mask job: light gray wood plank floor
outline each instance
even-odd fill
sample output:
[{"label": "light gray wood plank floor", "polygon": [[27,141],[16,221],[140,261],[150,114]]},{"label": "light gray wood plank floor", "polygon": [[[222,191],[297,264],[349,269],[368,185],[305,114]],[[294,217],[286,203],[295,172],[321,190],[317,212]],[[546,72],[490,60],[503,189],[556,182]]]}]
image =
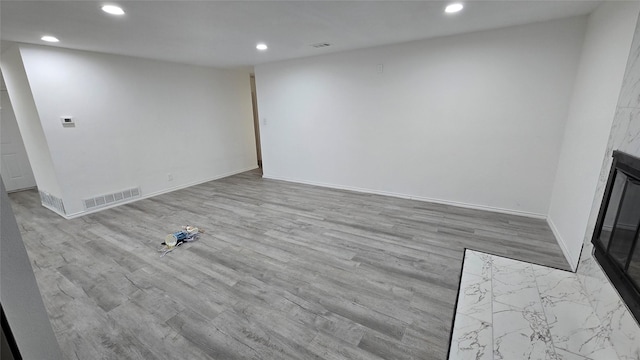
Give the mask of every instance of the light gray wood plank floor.
[{"label": "light gray wood plank floor", "polygon": [[[545,221],[436,204],[262,179],[258,170],[245,173],[132,203],[68,221],[41,207],[35,190],[9,195],[56,335],[67,359],[445,359],[453,316],[464,247],[568,270],[568,264]],[[166,235],[189,223],[207,231],[198,241],[184,245],[161,259],[157,251]]]}]

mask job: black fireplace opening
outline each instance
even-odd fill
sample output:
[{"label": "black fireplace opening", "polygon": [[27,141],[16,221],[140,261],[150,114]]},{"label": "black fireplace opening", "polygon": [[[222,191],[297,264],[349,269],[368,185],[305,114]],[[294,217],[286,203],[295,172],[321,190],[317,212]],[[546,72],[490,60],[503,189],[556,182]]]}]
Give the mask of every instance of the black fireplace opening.
[{"label": "black fireplace opening", "polygon": [[640,158],[618,151],[614,151],[612,165],[592,240],[594,247],[594,256],[628,307],[635,319],[640,323]]}]

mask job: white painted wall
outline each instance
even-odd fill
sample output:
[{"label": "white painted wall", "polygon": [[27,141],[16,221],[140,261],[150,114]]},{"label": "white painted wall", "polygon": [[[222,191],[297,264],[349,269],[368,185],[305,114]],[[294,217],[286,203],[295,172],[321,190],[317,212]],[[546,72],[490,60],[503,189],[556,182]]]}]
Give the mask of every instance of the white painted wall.
[{"label": "white painted wall", "polygon": [[9,192],[32,188],[36,186],[35,178],[33,174],[19,129],[17,121],[10,101],[6,89],[0,89],[0,102],[1,106],[0,113],[0,166],[2,179],[5,183],[6,189]]},{"label": "white painted wall", "polygon": [[[422,199],[545,217],[547,212],[562,138],[587,19],[581,17],[548,22],[295,60],[259,65],[255,69],[259,102],[264,173],[266,177]],[[378,64],[384,64],[380,74]]]},{"label": "white painted wall", "polygon": [[548,221],[556,236],[568,260],[574,269],[577,265],[602,164],[602,158],[605,153],[611,127],[614,117],[640,5],[640,2],[610,2],[602,5],[589,16],[586,34],[563,140],[549,211]]},{"label": "white painted wall", "polygon": [[[249,72],[222,70],[97,53],[31,45],[20,45],[20,51],[43,129],[50,147],[52,157],[62,189],[67,216],[74,216],[84,211],[82,199],[140,186],[144,197],[195,184],[257,167],[253,126]],[[61,124],[60,116],[72,116],[77,125],[72,128],[64,128]],[[168,181],[168,174],[172,174],[174,180]]]},{"label": "white painted wall", "polygon": [[62,199],[62,192],[45,133],[42,126],[27,77],[19,49],[17,45],[3,52],[0,58],[0,64],[3,76],[20,131],[37,186],[40,190]]}]

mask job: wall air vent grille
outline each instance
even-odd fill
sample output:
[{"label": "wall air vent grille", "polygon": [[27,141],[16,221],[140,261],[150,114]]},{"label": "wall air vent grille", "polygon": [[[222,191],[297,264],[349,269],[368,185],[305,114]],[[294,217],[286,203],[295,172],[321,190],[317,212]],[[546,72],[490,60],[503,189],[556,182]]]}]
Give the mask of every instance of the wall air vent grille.
[{"label": "wall air vent grille", "polygon": [[86,210],[90,210],[107,206],[128,200],[133,198],[140,197],[141,192],[139,187],[129,189],[109,194],[98,196],[91,198],[83,200],[84,206]]},{"label": "wall air vent grille", "polygon": [[39,189],[39,193],[41,200],[41,204],[45,207],[57,213],[62,215],[66,215],[66,213],[62,199],[61,199],[46,192]]},{"label": "wall air vent grille", "polygon": [[85,200],[85,208],[91,208],[96,206],[95,199],[89,199]]}]

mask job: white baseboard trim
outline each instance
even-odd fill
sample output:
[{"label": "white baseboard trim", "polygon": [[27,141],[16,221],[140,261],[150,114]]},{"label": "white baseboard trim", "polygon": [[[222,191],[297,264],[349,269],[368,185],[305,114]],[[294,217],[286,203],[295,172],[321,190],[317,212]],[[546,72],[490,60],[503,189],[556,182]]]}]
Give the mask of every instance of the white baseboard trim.
[{"label": "white baseboard trim", "polygon": [[245,168],[207,178],[158,191],[146,194],[141,194],[141,196],[130,200],[121,202],[89,211],[83,211],[71,214],[63,215],[57,212],[56,213],[67,219],[71,219],[90,214],[98,212],[115,207],[135,202],[141,200],[186,188],[211,181],[216,180],[259,168],[256,166],[251,167]]},{"label": "white baseboard trim", "polygon": [[419,196],[363,188],[318,182],[274,176],[266,174],[263,174],[263,178],[291,182],[336,189],[345,190],[363,193],[381,195],[420,201],[435,203],[452,206],[473,209],[520,216],[545,220],[548,217],[544,214],[501,208],[489,206],[459,202]]},{"label": "white baseboard trim", "polygon": [[569,249],[566,244],[566,243],[551,218],[547,217],[547,222],[553,233],[559,245],[573,272],[575,272],[578,264],[579,258],[575,256]]},{"label": "white baseboard trim", "polygon": [[7,190],[8,195],[9,194],[19,192],[30,190],[37,189],[37,186],[34,186],[30,187],[22,188],[11,190]]}]

